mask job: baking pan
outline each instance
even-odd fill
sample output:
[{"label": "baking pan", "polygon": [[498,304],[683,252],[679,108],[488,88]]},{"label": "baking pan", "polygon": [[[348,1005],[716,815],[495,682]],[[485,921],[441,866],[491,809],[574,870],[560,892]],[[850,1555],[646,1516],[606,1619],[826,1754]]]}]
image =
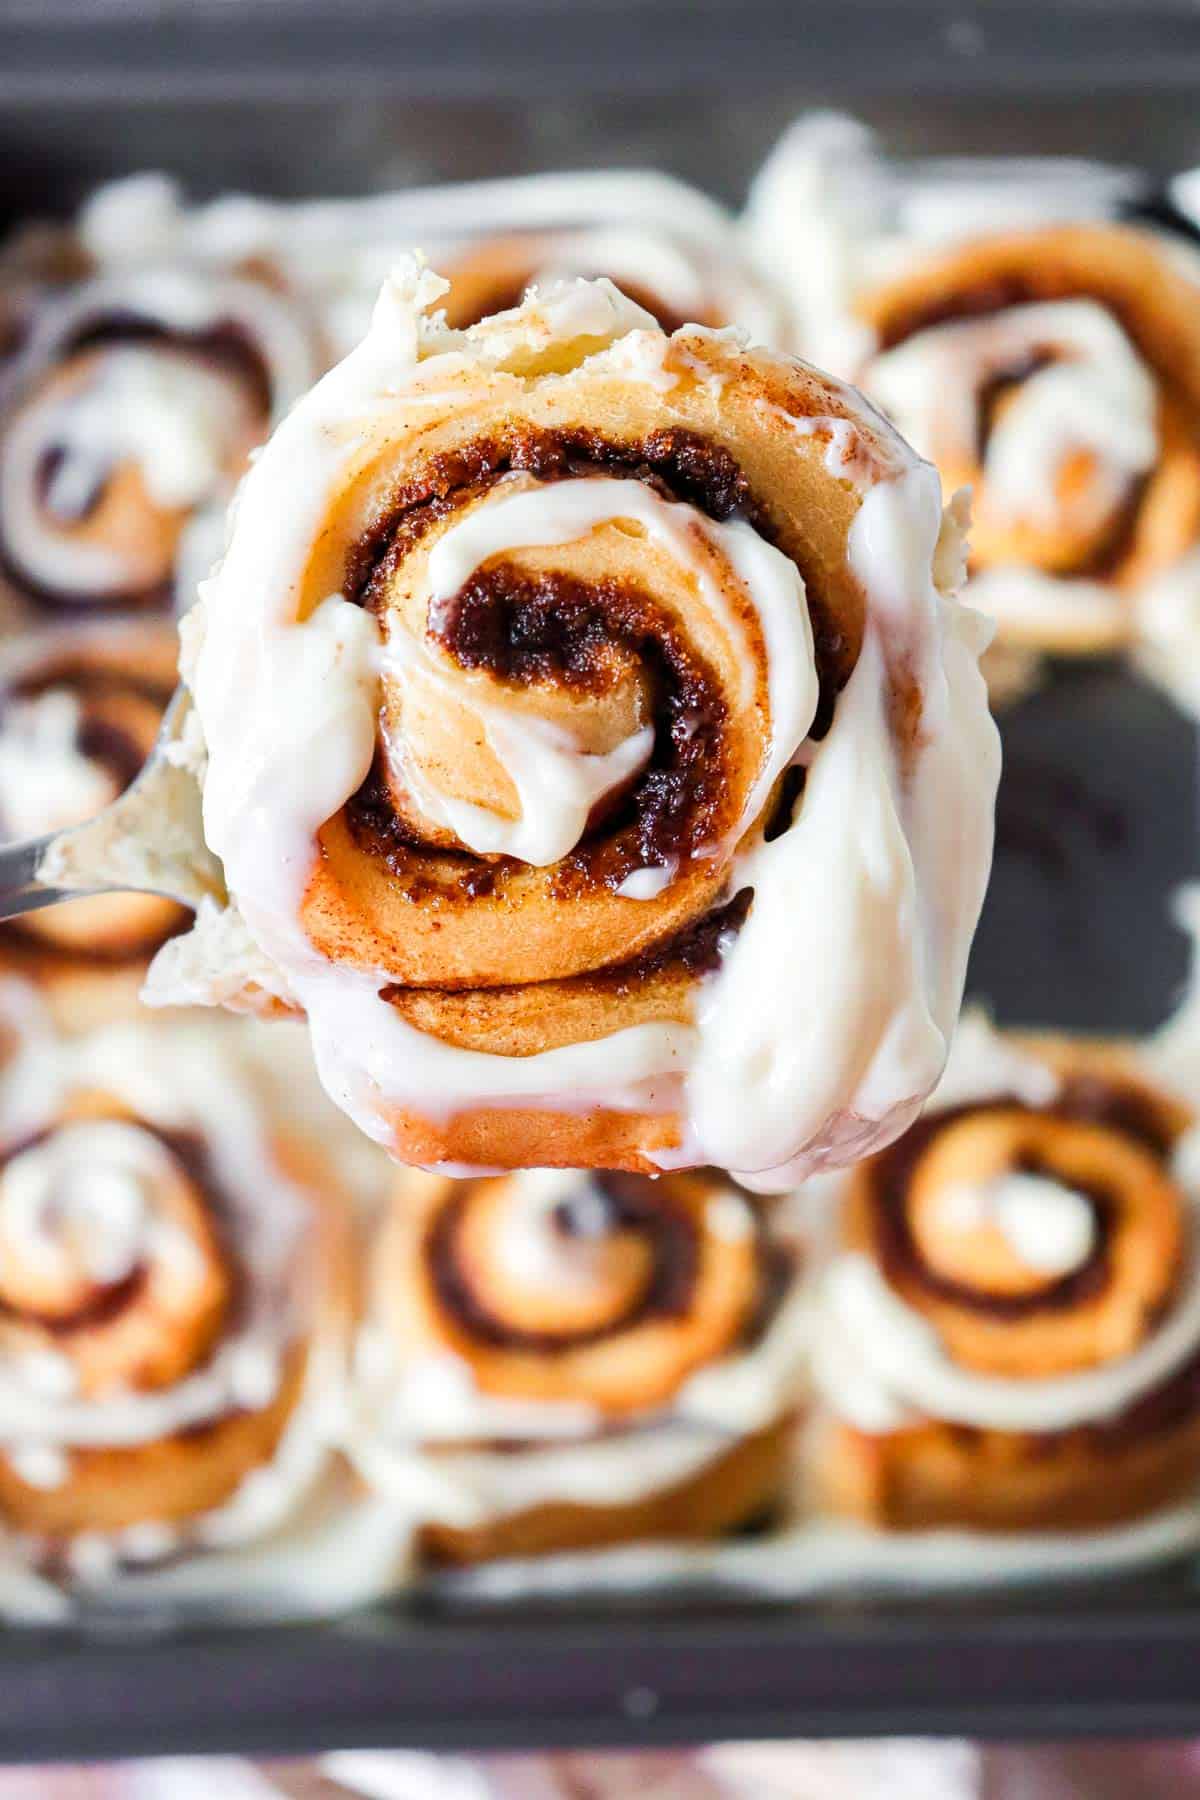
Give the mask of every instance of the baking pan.
[{"label": "baking pan", "polygon": [[[954,1732],[979,1736],[1154,1735],[1200,1731],[1200,1565],[1191,1560],[1121,1580],[880,1601],[851,1593],[820,1602],[730,1601],[711,1588],[473,1608],[439,1599],[436,1588],[329,1625],[187,1629],[118,1627],[68,1634],[13,1630],[0,1637],[0,1757],[82,1759],[198,1750],[296,1754],[334,1746],[522,1747],[678,1742],[731,1736]],[[1141,1030],[1163,1018],[1186,974],[1187,945],[1167,914],[1169,893],[1196,873],[1197,780],[1191,727],[1158,694],[1113,666],[1062,673],[1014,710],[1004,725],[1010,784],[1000,819],[996,873],[974,954],[973,985],[1005,1020]]]},{"label": "baking pan", "polygon": [[[670,81],[662,45],[647,52],[659,78],[638,98],[617,70],[636,71],[642,40],[628,39],[588,76],[579,56],[627,18],[672,38],[677,7],[581,4],[553,13],[535,0],[508,7],[434,6],[349,4],[324,14],[281,0],[246,6],[160,4],[150,11],[123,0],[80,6],[0,3],[0,217],[69,209],[96,180],[148,163],[169,168],[199,194],[230,184],[278,193],[351,191],[415,176],[467,176],[546,166],[658,163],[736,199],[757,160],[800,104],[831,95],[854,101],[902,151],[1065,151],[1140,160],[1158,175],[1200,159],[1193,86],[1200,77],[1200,18],[1191,6],[1003,5],[976,12],[896,4],[885,13],[917,34],[891,75],[921,66],[923,77],[881,93],[892,38],[858,29],[886,9],[848,3],[804,10],[807,70],[791,85],[783,6],[692,7],[705,53],[685,44]],[[298,1754],[328,1746],[405,1744],[447,1748],[654,1743],[764,1735],[962,1732],[981,1737],[1200,1732],[1200,1595],[1191,1561],[1119,1581],[881,1601],[854,1595],[800,1604],[724,1598],[711,1589],[474,1609],[421,1594],[329,1625],[6,1632],[0,1636],[0,1757],[76,1759],[188,1751]],[[1171,891],[1199,872],[1194,729],[1165,699],[1124,670],[1104,663],[1056,673],[1009,714],[995,876],[972,962],[972,986],[1005,1022],[1141,1031],[1163,1019],[1183,987],[1188,947],[1168,913]],[[916,92],[939,65],[971,79],[946,78],[936,102]],[[1064,45],[1078,48],[1075,91],[1067,92]],[[263,67],[270,45],[287,40],[274,72]],[[991,55],[995,19],[1012,35]],[[1128,50],[1119,95],[1114,45]]]}]

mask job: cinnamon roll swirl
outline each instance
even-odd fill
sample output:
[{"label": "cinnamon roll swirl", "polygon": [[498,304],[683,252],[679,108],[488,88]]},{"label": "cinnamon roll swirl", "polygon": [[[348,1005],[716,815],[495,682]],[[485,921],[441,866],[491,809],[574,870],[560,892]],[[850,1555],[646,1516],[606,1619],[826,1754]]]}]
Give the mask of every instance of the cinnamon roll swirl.
[{"label": "cinnamon roll swirl", "polygon": [[[84,821],[116,798],[138,774],[155,741],[161,717],[176,680],[177,637],[166,620],[94,621],[19,635],[0,646],[0,839],[28,838]],[[70,900],[51,909],[30,912],[0,926],[0,967],[36,984],[60,1028],[75,1032],[136,1014],[149,957],[188,917],[183,907],[146,893],[106,893]]]},{"label": "cinnamon roll swirl", "polygon": [[240,996],[227,968],[230,915],[208,914],[151,977],[160,996],[204,997],[203,960],[211,953],[210,997],[252,1005],[264,991],[306,1011],[325,1085],[365,1130],[409,1163],[484,1166],[731,1166],[767,1187],[858,1154],[902,1128],[939,1072],[989,860],[997,746],[977,671],[978,623],[945,593],[957,574],[956,519],[944,527],[937,480],[852,394],[797,364],[696,328],[668,336],[608,283],[571,283],[459,334],[427,315],[446,285],[414,266],[388,284],[366,341],[289,417],[246,479],[228,555],[193,619],[187,675],[205,741],[204,834],[223,862],[235,913],[254,948]]},{"label": "cinnamon roll swirl", "polygon": [[315,341],[286,298],[257,281],[185,266],[146,266],[95,275],[43,297],[0,384],[0,549],[4,598],[19,619],[55,611],[79,614],[169,607],[181,579],[194,579],[215,553],[213,512],[226,504],[251,448],[264,438],[272,422],[320,372]]},{"label": "cinnamon roll swirl", "polygon": [[414,1520],[423,1552],[433,1559],[466,1562],[655,1538],[712,1537],[769,1508],[782,1493],[800,1390],[805,1337],[796,1268],[757,1204],[716,1175],[675,1176],[653,1183],[637,1175],[540,1171],[458,1182],[435,1176],[406,1178],[384,1223],[372,1254],[367,1317],[358,1349],[353,1457],[371,1486]]},{"label": "cinnamon roll swirl", "polygon": [[270,1116],[247,1041],[235,1028],[118,1026],[71,1042],[25,1039],[0,1076],[0,1517],[31,1567],[72,1592],[102,1593],[182,1557],[244,1544],[279,1531],[330,1465],[328,1410],[339,1381],[352,1304],[350,1242],[336,1184],[306,1138]]},{"label": "cinnamon roll swirl", "polygon": [[1200,264],[1181,240],[1120,218],[1138,199],[1138,183],[1128,172],[1064,159],[897,163],[855,121],[822,119],[803,124],[785,139],[758,179],[750,211],[751,236],[796,299],[798,345],[859,384],[921,453],[937,464],[948,487],[971,485],[974,505],[968,599],[997,620],[1000,683],[1008,686],[1037,653],[1084,655],[1164,638],[1185,607],[1175,590],[1181,578],[1194,595],[1200,558]]},{"label": "cinnamon roll swirl", "polygon": [[1173,1093],[1156,1085],[1133,1052],[1074,1040],[1001,1039],[978,1017],[964,1019],[943,1092],[906,1136],[861,1166],[849,1180],[840,1244],[822,1278],[814,1330],[817,1387],[827,1408],[816,1451],[816,1482],[831,1507],[891,1530],[961,1524],[989,1531],[1096,1528],[1129,1522],[1188,1494],[1200,1475],[1200,1279],[1196,1207],[1185,1148],[1193,1117]]},{"label": "cinnamon roll swirl", "polygon": [[1107,223],[1052,227],[982,239],[935,254],[863,296],[859,305],[878,346],[860,370],[861,383],[951,484],[973,485],[972,599],[996,618],[1006,639],[1061,654],[1105,650],[1129,641],[1136,623],[1136,598],[1200,543],[1200,276],[1164,239],[1130,226]]}]

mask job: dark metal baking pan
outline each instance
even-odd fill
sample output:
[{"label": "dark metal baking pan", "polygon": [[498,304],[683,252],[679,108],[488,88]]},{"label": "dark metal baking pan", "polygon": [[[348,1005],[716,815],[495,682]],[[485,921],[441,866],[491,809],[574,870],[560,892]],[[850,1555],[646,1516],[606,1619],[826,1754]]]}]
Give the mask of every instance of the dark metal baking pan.
[{"label": "dark metal baking pan", "polygon": [[507,98],[525,104],[542,97],[535,85],[558,92],[629,95],[716,88],[761,93],[767,80],[796,82],[824,94],[925,91],[941,97],[958,92],[1094,91],[1147,83],[1159,90],[1193,91],[1200,66],[1200,23],[1189,0],[963,0],[804,0],[741,0],[735,7],[724,0],[339,0],[337,7],[296,0],[4,0],[0,94],[24,103],[131,94],[154,86],[161,94],[285,96],[386,90],[410,98]]},{"label": "dark metal baking pan", "polygon": [[[1189,1561],[1120,1580],[883,1601],[856,1594],[819,1602],[727,1601],[710,1588],[472,1609],[419,1596],[327,1625],[133,1631],[129,1625],[69,1636],[14,1630],[0,1637],[0,1758],[81,1758],[206,1750],[291,1754],[347,1744],[476,1747],[666,1743],[727,1736],[956,1732],[977,1736],[1156,1735],[1200,1731],[1200,1566]],[[1196,872],[1197,781],[1191,727],[1157,694],[1111,666],[1060,675],[1015,710],[1004,727],[1013,796],[1002,811],[995,880],[974,958],[975,983],[1003,1018],[1108,1030],[1152,1027],[1176,998],[1186,972],[1187,946],[1168,921],[1168,894]]]},{"label": "dark metal baking pan", "polygon": [[[470,1611],[414,1598],[320,1627],[196,1627],[176,1636],[122,1629],[67,1635],[13,1629],[0,1635],[0,1757],[73,1759],[175,1751],[301,1752],[329,1746],[410,1744],[448,1747],[649,1743],[776,1734],[966,1732],[976,1736],[1170,1733],[1200,1730],[1200,1597],[1190,1563],[1115,1582],[890,1601],[731,1602],[710,1590]],[[98,37],[86,43],[62,4],[0,4],[0,216],[69,208],[97,179],[149,163],[170,168],[199,193],[230,184],[282,193],[363,188],[414,175],[467,176],[542,166],[658,162],[735,198],[769,143],[816,81],[765,87],[760,45],[757,94],[721,92],[722,63],[705,64],[706,96],[604,97],[560,105],[553,61],[533,31],[523,39],[525,91],[537,104],[413,102],[415,75],[391,69],[402,104],[376,80],[350,108],[336,73],[317,79],[313,36],[304,52],[305,86],[269,106],[234,97],[228,76],[243,42],[233,6],[196,9],[231,23],[222,74],[189,66],[182,6],[156,5],[179,54],[172,72],[105,63],[150,10],[115,0],[95,8]],[[1003,1019],[1106,1031],[1152,1028],[1179,995],[1187,949],[1168,917],[1170,891],[1197,872],[1197,774],[1192,727],[1157,693],[1113,665],[1059,672],[1011,713],[995,879],[974,956],[973,983]],[[1200,160],[1200,131],[1191,94],[1149,85],[1146,71],[1174,46],[1182,62],[1200,19],[1183,6],[1148,9],[1173,18],[1178,34],[1142,50],[1120,102],[1061,95],[1035,103],[993,91],[991,99],[878,98],[866,109],[903,151],[1065,151],[1147,161],[1158,171]],[[868,7],[838,6],[843,61],[859,54]],[[1128,25],[1134,7],[1065,8],[1085,38],[1084,16]],[[255,31],[297,10],[279,0],[247,10]],[[435,91],[481,92],[457,65],[432,84]],[[776,12],[755,6],[723,9],[725,41],[740,20]],[[1002,15],[1046,22],[1045,7],[997,7]],[[440,56],[454,39],[453,5],[441,12]],[[339,8],[337,32],[378,8]],[[21,22],[43,32],[10,55]],[[593,29],[600,9],[588,3],[569,10]],[[512,64],[501,61],[495,92],[513,82]],[[510,18],[529,19],[545,10],[528,0]],[[635,10],[668,26],[670,7]]]}]

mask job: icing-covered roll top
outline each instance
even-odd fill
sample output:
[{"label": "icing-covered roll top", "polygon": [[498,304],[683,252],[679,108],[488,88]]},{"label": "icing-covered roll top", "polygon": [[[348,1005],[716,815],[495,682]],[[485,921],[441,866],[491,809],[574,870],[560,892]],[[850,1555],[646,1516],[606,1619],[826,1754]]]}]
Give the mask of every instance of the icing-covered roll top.
[{"label": "icing-covered roll top", "polygon": [[519,304],[527,289],[572,277],[607,277],[669,330],[686,322],[742,327],[761,343],[779,342],[782,319],[777,297],[746,255],[733,219],[716,201],[685,183],[654,172],[601,170],[403,189],[358,199],[283,204],[232,194],[190,209],[172,183],[159,176],[140,176],[111,184],[95,193],[80,222],[84,242],[101,263],[115,268],[164,254],[219,267],[267,268],[293,291],[316,303],[331,341],[344,351],[362,338],[379,286],[399,257],[419,248],[453,280],[445,316],[458,329]]},{"label": "icing-covered roll top", "polygon": [[94,277],[44,301],[0,388],[0,547],[10,596],[26,606],[79,611],[170,606],[181,574],[204,573],[201,531],[208,562],[220,544],[209,509],[226,503],[251,451],[291,400],[320,372],[312,341],[283,298],[259,282],[195,269],[152,267]]},{"label": "icing-covered roll top", "polygon": [[348,1245],[325,1172],[271,1112],[248,1042],[232,1030],[117,1027],[67,1043],[24,1030],[0,1076],[0,1518],[21,1537],[42,1573],[89,1587],[186,1551],[249,1540],[285,1522],[327,1462],[330,1432],[321,1412],[338,1376],[350,1305]]},{"label": "icing-covered roll top", "polygon": [[[704,916],[726,891],[731,854],[764,818],[791,753],[814,720],[820,684],[802,577],[787,556],[726,515],[745,484],[731,458],[697,438],[573,445],[552,427],[492,451],[502,468],[515,455],[532,469],[496,473],[456,491],[448,508],[431,499],[406,508],[362,595],[381,635],[381,729],[374,770],[345,813],[349,845],[336,825],[321,832],[326,859],[307,896],[319,948],[337,948],[320,928],[321,901],[351,848],[358,906],[377,888],[376,941],[363,955],[407,986],[445,986],[486,973],[489,986],[575,976],[652,949]],[[395,905],[396,883],[406,877],[435,885],[437,908]],[[830,690],[839,682],[832,624],[823,621],[822,661]]]},{"label": "icing-covered roll top", "polygon": [[0,1333],[7,1356],[66,1355],[73,1366],[77,1393],[90,1399],[133,1388],[146,1390],[170,1386],[205,1361],[228,1318],[234,1281],[212,1217],[212,1195],[199,1176],[195,1144],[172,1140],[130,1117],[109,1099],[81,1096],[76,1116],[5,1152],[0,1171]]},{"label": "icing-covered roll top", "polygon": [[1048,648],[1103,648],[1130,634],[1132,597],[1194,547],[1200,534],[1200,330],[1196,323],[1200,282],[1182,253],[1146,232],[1114,224],[1090,224],[976,238],[942,251],[924,250],[913,266],[863,292],[858,307],[876,342],[860,368],[860,382],[919,450],[937,463],[948,486],[973,486],[972,596],[1010,635]]},{"label": "icing-covered roll top", "polygon": [[674,1177],[660,1186],[634,1174],[585,1175],[569,1171],[535,1171],[462,1183],[415,1176],[405,1187],[385,1228],[374,1265],[375,1317],[403,1358],[449,1355],[461,1360],[480,1393],[535,1403],[581,1406],[613,1419],[669,1408],[688,1378],[709,1364],[742,1353],[769,1327],[789,1284],[788,1253],[771,1241],[752,1201],[710,1177]]},{"label": "icing-covered roll top", "polygon": [[1093,1071],[1084,1056],[1077,1070],[1064,1069],[1048,1105],[1032,1109],[1011,1094],[926,1114],[904,1137],[852,1176],[847,1240],[876,1264],[890,1288],[932,1325],[948,1355],[965,1368],[1022,1379],[1065,1374],[1127,1356],[1151,1333],[1176,1293],[1190,1247],[1190,1203],[1170,1174],[1170,1147],[1186,1120],[1179,1108],[1118,1067]]},{"label": "icing-covered roll top", "polygon": [[[520,304],[528,290],[572,278],[607,278],[669,333],[686,324],[742,327],[757,342],[776,343],[782,331],[782,308],[741,249],[731,220],[714,201],[685,185],[660,176],[592,173],[477,184],[467,188],[431,189],[407,197],[409,206],[426,214],[422,229],[412,229],[406,242],[423,246],[452,283],[445,310],[448,323],[461,329]],[[474,214],[473,229],[454,230],[469,206]],[[399,194],[394,203],[402,209],[407,198]]]},{"label": "icing-covered roll top", "polygon": [[943,527],[937,480],[851,392],[796,364],[699,328],[668,335],[607,283],[570,283],[460,334],[429,313],[446,291],[433,275],[408,269],[386,287],[369,337],[288,419],[246,480],[226,561],[206,591],[188,674],[207,746],[204,825],[249,933],[308,1015],[325,1083],[362,1126],[407,1161],[509,1167],[527,1163],[638,1168],[719,1162],[780,1186],[800,1167],[855,1154],[905,1121],[939,1071],[987,868],[997,749],[976,670],[976,626],[946,596],[957,575],[957,526]]},{"label": "icing-covered roll top", "polygon": [[784,1494],[804,1390],[808,1322],[799,1261],[761,1204],[716,1174],[673,1175],[654,1182],[634,1174],[531,1171],[457,1182],[430,1175],[403,1177],[374,1246],[355,1364],[350,1454],[373,1492],[413,1524],[423,1554],[459,1562],[670,1537],[711,1537],[776,1506]]},{"label": "icing-covered roll top", "polygon": [[[167,624],[114,622],[28,634],[11,641],[0,654],[0,836],[5,840],[29,838],[84,822],[117,798],[139,774],[154,744],[176,677],[177,640]],[[149,955],[184,918],[182,909],[153,895],[101,895],[24,915],[4,928],[9,941],[26,940],[103,961]]]},{"label": "icing-covered roll top", "polygon": [[979,1019],[962,1027],[943,1096],[902,1139],[854,1171],[844,1205],[840,1243],[823,1272],[815,1331],[817,1383],[833,1425],[823,1438],[817,1474],[835,1505],[896,1526],[966,1523],[995,1528],[1098,1524],[1131,1518],[1181,1494],[1200,1472],[1200,1290],[1195,1197],[1188,1184],[1182,1145],[1193,1124],[1187,1107],[1145,1073],[1133,1053],[1079,1042],[996,1039]]}]

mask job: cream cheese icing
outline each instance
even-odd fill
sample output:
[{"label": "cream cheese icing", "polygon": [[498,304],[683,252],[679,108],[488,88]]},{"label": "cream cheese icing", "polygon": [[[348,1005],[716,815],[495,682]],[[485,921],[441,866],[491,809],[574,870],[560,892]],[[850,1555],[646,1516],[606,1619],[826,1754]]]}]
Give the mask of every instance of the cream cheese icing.
[{"label": "cream cheese icing", "polygon": [[88,819],[116,797],[117,783],[105,767],[79,749],[79,728],[82,710],[79,697],[66,688],[51,688],[37,695],[8,702],[0,716],[0,827],[9,838],[31,837]]},{"label": "cream cheese icing", "polygon": [[[369,1135],[387,1136],[381,1110],[399,1101],[440,1117],[466,1106],[536,1100],[563,1109],[687,1106],[687,1145],[663,1161],[712,1160],[750,1172],[762,1186],[790,1186],[803,1168],[858,1154],[905,1124],[941,1069],[990,854],[990,802],[998,774],[998,748],[976,663],[984,631],[935,584],[959,563],[933,471],[899,455],[896,473],[865,492],[851,538],[851,567],[870,599],[864,652],[822,744],[804,744],[815,696],[808,629],[793,570],[743,524],[715,527],[696,516],[686,529],[720,543],[754,608],[771,658],[771,743],[754,794],[799,753],[809,762],[808,793],[793,826],[736,870],[734,884],[755,887],[752,915],[703,1002],[697,1026],[651,1024],[519,1059],[459,1050],[415,1030],[378,997],[385,973],[334,967],[315,954],[297,915],[318,829],[362,783],[373,756],[382,646],[373,616],[332,593],[302,625],[289,616],[295,580],[340,469],[399,407],[416,421],[505,359],[561,369],[555,380],[584,383],[613,361],[628,373],[630,348],[649,321],[606,283],[573,283],[537,299],[483,336],[457,334],[423,315],[443,289],[434,276],[410,268],[386,285],[369,337],[290,414],[245,481],[226,561],[205,590],[192,683],[206,741],[205,834],[219,855],[248,934],[307,1012],[322,1080]],[[578,501],[566,483],[545,523],[514,535],[573,535],[618,509],[653,531],[674,535],[676,506],[598,479]],[[902,778],[895,767],[881,684],[903,663],[923,692],[922,741]],[[448,533],[446,584],[513,539],[512,499],[501,495],[479,510],[464,555]],[[827,882],[838,883],[846,916],[827,903]],[[170,984],[158,977],[151,994],[169,1000]],[[812,936],[793,928],[805,907]],[[172,946],[168,958],[177,970],[187,951]]]},{"label": "cream cheese icing", "polygon": [[984,1183],[960,1183],[946,1189],[941,1197],[937,1218],[946,1230],[967,1231],[991,1225],[997,1229],[1023,1267],[1037,1274],[1061,1278],[1086,1264],[1097,1240],[1094,1210],[1085,1195],[1046,1176],[1020,1171],[1011,1171]]},{"label": "cream cheese icing", "polygon": [[[1137,478],[1153,466],[1159,451],[1157,394],[1153,377],[1120,325],[1100,305],[1083,299],[1012,307],[984,319],[964,319],[932,326],[868,361],[863,383],[920,454],[971,461],[982,432],[981,397],[989,381],[1033,355],[1052,351],[1057,359],[1029,374],[989,432],[984,464],[988,512],[1001,519],[1051,527],[1060,518],[1075,530],[1095,530],[1118,507]],[[1090,479],[1066,501],[1061,494],[1061,475],[1068,459],[1081,450],[1092,458]]]},{"label": "cream cheese icing", "polygon": [[833,112],[814,112],[795,121],[772,151],[751,186],[743,227],[754,254],[784,294],[790,314],[790,348],[851,379],[874,346],[869,328],[856,316],[855,301],[864,288],[900,268],[916,252],[991,232],[1114,216],[1145,189],[1145,179],[1129,169],[1075,158],[934,158],[905,161],[887,156],[874,133],[857,119]]}]

